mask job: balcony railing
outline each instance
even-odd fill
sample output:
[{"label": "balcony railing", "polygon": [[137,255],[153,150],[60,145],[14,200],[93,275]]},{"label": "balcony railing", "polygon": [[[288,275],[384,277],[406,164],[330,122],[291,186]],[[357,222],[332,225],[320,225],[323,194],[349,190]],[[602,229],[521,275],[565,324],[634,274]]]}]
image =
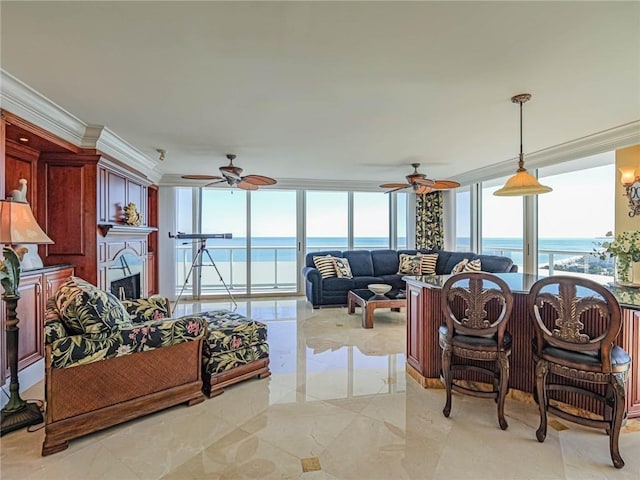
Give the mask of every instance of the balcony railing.
[{"label": "balcony railing", "polygon": [[[252,260],[251,264],[252,292],[295,292],[299,273],[296,263],[296,246],[251,246]],[[548,271],[549,276],[559,271],[596,274],[611,278],[613,274],[613,262],[601,262],[588,251],[562,250],[545,250],[538,251],[539,270]],[[225,246],[221,247],[207,246],[221,275],[231,292],[238,293],[247,292],[246,257],[246,246]],[[226,292],[215,269],[210,264],[208,256],[204,255],[202,261],[205,266],[201,268],[201,289],[203,294],[212,294]],[[191,246],[176,246],[178,261],[176,288],[180,290],[192,264],[193,250]],[[482,253],[508,256],[518,265],[519,271],[523,270],[521,248],[497,246],[486,250]],[[346,246],[315,246],[307,248],[308,252],[331,250],[346,250]],[[192,294],[193,275],[197,275],[198,271],[195,267],[189,282],[185,288],[185,294]]]}]

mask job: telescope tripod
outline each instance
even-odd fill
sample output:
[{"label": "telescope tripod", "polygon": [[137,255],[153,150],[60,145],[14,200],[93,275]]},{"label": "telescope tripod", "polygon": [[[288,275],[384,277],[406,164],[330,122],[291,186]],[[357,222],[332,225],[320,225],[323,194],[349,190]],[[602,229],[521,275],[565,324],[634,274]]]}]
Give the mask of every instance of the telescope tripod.
[{"label": "telescope tripod", "polygon": [[[194,268],[198,268],[199,278],[201,280],[203,266],[213,266],[221,282],[225,288],[234,306],[234,311],[237,307],[237,303],[216,265],[206,245],[206,238],[200,238],[200,246],[194,258],[186,277],[181,290],[173,308],[172,315],[180,301],[186,286],[192,273]],[[205,253],[211,263],[209,264],[203,264],[202,261]]]}]

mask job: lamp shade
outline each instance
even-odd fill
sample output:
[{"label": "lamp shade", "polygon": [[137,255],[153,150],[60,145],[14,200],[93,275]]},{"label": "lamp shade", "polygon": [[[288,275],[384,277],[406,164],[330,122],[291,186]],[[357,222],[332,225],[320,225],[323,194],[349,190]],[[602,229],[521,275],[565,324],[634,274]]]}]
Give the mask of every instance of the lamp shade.
[{"label": "lamp shade", "polygon": [[0,200],[0,244],[51,244],[53,242],[40,227],[35,219],[28,203],[19,202],[8,200]]},{"label": "lamp shade", "polygon": [[494,192],[494,195],[499,196],[518,196],[535,195],[545,193],[552,191],[552,188],[547,186],[541,185],[535,177],[524,169],[518,171],[515,175],[508,179],[504,186],[500,189]]}]

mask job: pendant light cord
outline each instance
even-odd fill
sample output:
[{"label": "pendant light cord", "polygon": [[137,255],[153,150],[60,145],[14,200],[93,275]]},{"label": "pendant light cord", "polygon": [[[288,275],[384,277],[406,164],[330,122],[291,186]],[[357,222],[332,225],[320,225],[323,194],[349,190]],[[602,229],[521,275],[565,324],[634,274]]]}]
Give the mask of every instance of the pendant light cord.
[{"label": "pendant light cord", "polygon": [[519,163],[519,167],[518,171],[525,171],[524,166],[523,143],[523,101],[519,101],[520,109],[520,146]]}]

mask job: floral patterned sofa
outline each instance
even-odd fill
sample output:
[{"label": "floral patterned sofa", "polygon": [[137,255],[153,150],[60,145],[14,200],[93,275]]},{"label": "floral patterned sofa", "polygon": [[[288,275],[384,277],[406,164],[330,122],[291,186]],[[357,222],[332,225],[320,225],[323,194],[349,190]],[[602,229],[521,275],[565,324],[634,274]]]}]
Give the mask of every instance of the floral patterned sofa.
[{"label": "floral patterned sofa", "polygon": [[208,333],[203,350],[203,391],[210,398],[223,393],[225,387],[253,377],[264,378],[270,376],[269,363],[269,349],[267,341],[267,328],[264,324],[227,310],[217,310],[200,313],[207,323]]},{"label": "floral patterned sofa", "polygon": [[70,277],[48,302],[45,321],[45,376],[46,422],[42,455],[48,455],[65,449],[71,439],[181,403],[192,405],[203,401],[201,369],[203,340],[206,334],[206,320],[198,316],[189,316],[176,319],[165,318],[169,312],[167,299],[155,298],[120,302],[111,294],[100,289],[77,277]]}]

